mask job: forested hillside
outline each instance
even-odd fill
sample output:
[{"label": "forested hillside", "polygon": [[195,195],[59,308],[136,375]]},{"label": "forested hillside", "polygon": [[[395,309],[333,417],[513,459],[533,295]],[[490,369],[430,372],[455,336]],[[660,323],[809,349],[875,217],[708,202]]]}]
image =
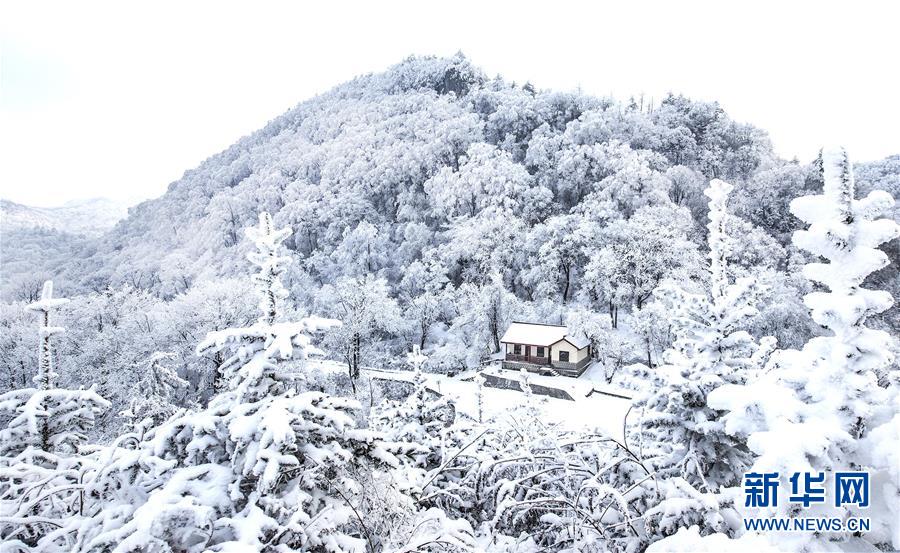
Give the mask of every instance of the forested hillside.
[{"label": "forested hillside", "polygon": [[[854,167],[845,153],[827,153],[808,165],[778,158],[763,130],[732,120],[719,105],[680,97],[624,102],[490,78],[460,55],[452,58],[411,58],[382,73],[362,76],[300,104],[184,174],[162,197],[139,204],[111,230],[93,239],[55,230],[4,230],[0,293],[0,416],[0,452],[18,476],[0,489],[4,501],[37,485],[27,447],[49,452],[54,429],[35,437],[40,404],[74,416],[78,431],[59,430],[60,446],[45,464],[60,468],[58,489],[75,489],[79,469],[92,476],[95,507],[117,505],[109,520],[49,529],[41,498],[0,521],[0,534],[29,548],[45,539],[64,550],[100,551],[120,542],[129,551],[169,551],[158,544],[250,544],[262,551],[415,551],[445,542],[461,550],[491,547],[495,551],[638,551],[682,529],[737,537],[731,518],[743,469],[783,469],[783,444],[800,442],[811,420],[831,421],[835,433],[792,453],[816,468],[863,464],[888,472],[889,404],[895,399],[900,312],[889,296],[900,297],[898,209],[883,192],[900,198],[900,155]],[[520,416],[535,424],[481,420],[483,378],[475,371],[501,351],[500,337],[513,320],[568,324],[570,333],[588,341],[604,382],[635,394],[630,445],[589,430],[576,435],[545,426],[525,375]],[[478,394],[479,416],[466,419],[421,374],[465,375]],[[299,385],[275,368],[318,355],[342,364],[341,374],[307,373]],[[412,394],[375,388],[365,369],[415,369]],[[880,521],[869,543],[886,548],[897,528]],[[826,375],[837,390],[823,400],[816,374]],[[36,333],[35,312],[50,313],[65,332],[46,321]],[[92,460],[65,456],[90,442]],[[411,547],[419,523],[436,530]]]},{"label": "forested hillside", "polygon": [[[367,291],[398,304],[397,321],[380,320],[379,338],[398,338],[391,354],[415,342],[436,352],[433,362],[457,371],[496,349],[503,324],[492,324],[490,333],[467,319],[496,287],[507,305],[497,313],[504,319],[583,320],[591,317],[581,312],[609,313],[613,325],[628,318],[652,363],[667,343],[658,306],[651,301],[653,289],[668,278],[702,281],[696,265],[703,256],[706,212],[702,191],[711,177],[733,182],[734,273],[759,272],[770,283],[768,307],[751,323],[756,331],[775,335],[784,346],[798,345],[814,333],[799,298],[808,286],[788,273],[803,257],[790,243],[790,234],[801,225],[787,210],[791,198],[822,187],[817,168],[777,159],[763,130],[731,120],[719,106],[672,95],[652,105],[550,91],[489,78],[460,55],[453,59],[412,58],[380,74],[363,76],[301,104],[188,172],[160,198],[139,204],[116,228],[96,241],[52,254],[69,239],[5,233],[3,291],[7,300],[33,299],[45,277],[54,277],[58,288],[69,296],[87,294],[85,308],[101,321],[103,310],[119,301],[167,311],[203,293],[229,294],[229,286],[209,283],[241,274],[246,247],[241,232],[262,210],[272,213],[275,223],[294,230],[286,246],[296,261],[284,281],[301,312],[333,313],[341,297],[341,279],[369,276]],[[876,182],[897,194],[897,157],[858,169],[863,193]],[[876,278],[896,292],[897,263]],[[167,330],[148,323],[148,342],[166,341]],[[648,358],[640,346],[630,357]],[[896,307],[882,317],[897,321]]]}]

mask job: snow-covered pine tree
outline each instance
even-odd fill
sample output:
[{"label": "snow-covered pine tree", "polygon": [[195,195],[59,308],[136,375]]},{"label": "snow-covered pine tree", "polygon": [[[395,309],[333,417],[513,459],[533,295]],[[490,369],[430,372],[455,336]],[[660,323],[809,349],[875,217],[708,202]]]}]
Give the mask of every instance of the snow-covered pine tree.
[{"label": "snow-covered pine tree", "polygon": [[262,298],[260,319],[252,326],[211,332],[198,348],[199,353],[221,353],[229,389],[213,398],[206,409],[174,416],[148,434],[140,446],[143,465],[158,471],[157,483],[142,504],[130,507],[116,495],[107,500],[120,507],[112,517],[79,537],[83,550],[99,550],[116,545],[123,550],[166,550],[188,546],[196,550],[313,551],[362,551],[372,547],[372,537],[354,504],[360,505],[360,480],[376,466],[398,466],[394,452],[405,448],[383,443],[374,431],[355,429],[354,411],[360,407],[355,401],[312,391],[297,393],[279,364],[317,353],[310,335],[337,322],[312,317],[296,322],[278,321],[279,275],[288,258],[280,255],[279,244],[289,231],[272,229],[269,216],[262,214],[259,227],[248,233],[259,249],[250,259],[263,269],[253,279]]},{"label": "snow-covered pine tree", "polygon": [[312,317],[296,322],[277,322],[280,302],[287,294],[279,278],[290,258],[283,255],[281,243],[291,234],[290,228],[275,230],[268,212],[259,214],[259,226],[246,229],[246,233],[257,248],[246,257],[260,270],[251,277],[256,286],[256,293],[260,297],[258,322],[248,327],[227,329],[209,333],[196,349],[199,355],[211,355],[224,359],[218,370],[221,372],[229,390],[235,392],[239,401],[256,401],[269,396],[282,394],[286,390],[289,377],[278,372],[277,361],[295,358],[305,359],[308,355],[322,353],[312,345],[310,335],[338,324],[334,322]]},{"label": "snow-covered pine tree", "polygon": [[473,383],[475,386],[476,414],[476,419],[479,424],[484,424],[484,418],[485,396],[484,387],[486,380],[482,373],[479,370],[473,378]]},{"label": "snow-covered pine tree", "polygon": [[[887,332],[866,328],[865,323],[869,316],[885,311],[893,305],[893,299],[887,291],[866,289],[862,286],[868,275],[888,265],[889,259],[879,246],[900,236],[900,225],[893,220],[879,217],[892,207],[894,202],[890,195],[880,190],[873,191],[864,199],[856,200],[853,170],[846,152],[842,149],[822,152],[824,191],[822,195],[801,197],[791,202],[791,212],[810,225],[808,229],[795,232],[793,239],[794,245],[828,261],[808,263],[803,269],[804,277],[829,289],[807,294],[803,299],[814,321],[834,334],[813,338],[803,348],[801,358],[791,365],[811,378],[803,383],[804,399],[828,405],[834,428],[846,432],[851,439],[858,439],[868,431],[871,417],[882,396],[877,384],[878,374],[892,364],[893,339]],[[848,451],[840,447],[840,439],[827,454],[831,465],[846,463]]]},{"label": "snow-covered pine tree", "polygon": [[665,366],[659,368],[657,386],[643,401],[642,429],[646,444],[655,448],[657,468],[661,476],[682,478],[699,490],[712,492],[739,483],[743,471],[753,461],[745,443],[725,433],[718,412],[707,404],[707,394],[722,385],[743,383],[757,371],[774,344],[772,339],[764,339],[761,347],[742,327],[747,319],[757,313],[755,306],[759,299],[759,285],[751,278],[740,278],[731,284],[727,269],[728,245],[725,232],[726,204],[732,185],[714,179],[704,193],[709,197],[709,291],[699,294],[690,293],[673,284],[664,285],[655,292],[673,314],[671,320],[676,338],[672,348],[664,353]]},{"label": "snow-covered pine tree", "polygon": [[96,416],[109,406],[108,402],[95,393],[93,387],[88,390],[63,390],[54,387],[56,374],[53,369],[52,336],[63,332],[64,328],[51,325],[51,312],[68,303],[67,299],[53,297],[53,286],[51,281],[46,281],[43,287],[41,298],[25,308],[40,315],[41,323],[39,329],[40,343],[38,372],[34,379],[38,387],[14,390],[0,396],[0,410],[9,421],[7,427],[0,431],[0,457],[13,457],[32,448],[48,453],[75,453],[80,445],[86,440],[86,434],[93,425]]},{"label": "snow-covered pine tree", "polygon": [[174,354],[166,352],[155,352],[148,361],[148,367],[140,383],[141,396],[132,399],[128,408],[123,414],[130,421],[129,425],[136,430],[140,427],[149,428],[157,426],[174,414],[180,408],[176,405],[177,399],[177,394],[188,387],[189,383],[178,376],[177,372],[167,366],[167,361],[173,358]]},{"label": "snow-covered pine tree", "polygon": [[[886,332],[865,327],[867,317],[887,310],[894,301],[888,292],[863,288],[867,276],[890,263],[879,246],[900,236],[900,224],[881,216],[895,203],[888,193],[875,190],[863,199],[855,199],[853,171],[845,150],[822,152],[823,194],[798,198],[791,202],[791,212],[810,226],[794,233],[794,244],[827,262],[809,262],[803,269],[804,277],[825,287],[828,291],[814,291],[803,298],[815,322],[831,331],[831,335],[811,338],[802,349],[779,352],[774,370],[754,386],[723,387],[709,398],[718,409],[728,409],[726,430],[734,435],[747,436],[749,445],[759,456],[752,468],[758,472],[778,472],[782,478],[778,511],[783,515],[790,514],[788,478],[792,473],[810,471],[865,470],[872,473],[872,480],[889,482],[872,499],[885,502],[862,513],[854,506],[819,505],[804,512],[804,516],[846,517],[851,516],[872,517],[872,528],[864,537],[869,543],[900,547],[900,532],[895,501],[899,489],[895,479],[900,439],[895,426],[896,384],[887,389],[879,388],[877,374],[891,365],[894,339]],[[799,541],[815,539],[846,541],[847,535],[796,536]]]},{"label": "snow-covered pine tree", "polygon": [[0,420],[8,420],[7,426],[0,431],[0,539],[13,550],[17,547],[24,550],[57,531],[82,511],[84,504],[84,482],[94,462],[81,451],[97,415],[109,407],[109,403],[91,390],[69,390],[55,388],[51,336],[64,331],[61,327],[51,326],[51,313],[69,300],[53,297],[52,281],[44,284],[41,298],[25,308],[41,316],[38,372],[34,380],[38,387],[14,390],[0,396]]},{"label": "snow-covered pine tree", "polygon": [[413,351],[407,355],[407,362],[413,370],[412,393],[402,401],[389,401],[378,407],[373,415],[373,426],[383,433],[386,440],[394,442],[404,442],[419,445],[419,451],[414,458],[416,466],[427,469],[434,468],[442,460],[442,430],[452,424],[456,417],[455,407],[452,402],[429,389],[426,377],[421,370],[428,358],[420,352],[418,346],[414,346]]},{"label": "snow-covered pine tree", "polygon": [[288,294],[281,282],[280,276],[284,271],[284,265],[289,262],[291,258],[280,255],[283,241],[293,233],[289,227],[275,230],[271,216],[266,212],[260,212],[259,217],[259,226],[246,229],[246,234],[255,244],[257,251],[248,254],[248,259],[259,268],[258,272],[252,276],[252,280],[257,284],[257,290],[261,297],[259,306],[261,311],[260,321],[270,324],[274,323],[277,317],[279,304]]},{"label": "snow-covered pine tree", "polygon": [[53,386],[53,378],[57,375],[53,371],[53,357],[51,339],[53,335],[63,332],[64,328],[51,326],[51,313],[70,301],[65,298],[53,298],[53,282],[48,280],[44,283],[40,300],[26,306],[26,310],[38,313],[42,320],[42,324],[39,330],[40,339],[39,370],[35,380],[41,390],[50,390]]},{"label": "snow-covered pine tree", "polygon": [[541,416],[540,408],[539,404],[542,400],[535,396],[533,388],[533,377],[535,376],[523,367],[519,372],[518,382],[523,396],[520,404],[517,409],[525,419],[530,419],[539,420]]}]

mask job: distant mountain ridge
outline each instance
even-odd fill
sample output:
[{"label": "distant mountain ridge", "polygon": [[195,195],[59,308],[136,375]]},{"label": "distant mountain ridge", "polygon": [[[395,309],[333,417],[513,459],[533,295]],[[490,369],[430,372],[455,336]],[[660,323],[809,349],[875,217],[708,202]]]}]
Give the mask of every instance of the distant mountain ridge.
[{"label": "distant mountain ridge", "polygon": [[101,235],[127,216],[129,207],[125,203],[105,198],[94,198],[90,199],[69,201],[61,206],[48,208],[28,206],[0,198],[0,230],[7,231],[35,228],[49,229],[69,233],[95,237]]}]

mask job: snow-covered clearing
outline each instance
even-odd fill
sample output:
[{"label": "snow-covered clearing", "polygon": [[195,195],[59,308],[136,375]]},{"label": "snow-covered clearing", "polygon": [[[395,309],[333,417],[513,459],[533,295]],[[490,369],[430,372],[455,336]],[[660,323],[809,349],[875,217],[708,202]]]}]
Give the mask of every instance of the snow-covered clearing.
[{"label": "snow-covered clearing", "polygon": [[[546,421],[571,430],[592,430],[624,444],[624,422],[632,401],[619,396],[629,396],[629,393],[589,379],[543,376],[530,374],[529,379],[531,384],[565,390],[574,400],[558,399],[535,394],[534,398],[546,416]],[[460,411],[474,418],[477,414],[476,387],[471,380],[475,373],[471,371],[454,377],[438,374],[425,374],[430,389],[453,400]],[[519,390],[485,387],[484,418],[509,416],[525,397]],[[409,371],[391,371],[362,367],[362,373],[371,378],[408,382],[412,381],[413,373]],[[343,372],[347,370],[346,364],[328,360],[309,360],[306,369],[318,369],[324,372]],[[484,374],[491,374],[510,380],[520,380],[519,372],[493,367],[480,370]],[[592,389],[596,392],[588,396]]]}]

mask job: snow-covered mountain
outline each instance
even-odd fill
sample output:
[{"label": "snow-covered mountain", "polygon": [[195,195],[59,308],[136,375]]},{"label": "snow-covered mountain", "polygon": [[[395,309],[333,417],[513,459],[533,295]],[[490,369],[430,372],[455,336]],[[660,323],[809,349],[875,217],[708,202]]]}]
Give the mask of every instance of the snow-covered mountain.
[{"label": "snow-covered mountain", "polygon": [[[859,165],[855,177],[846,151],[825,151],[809,166],[777,158],[763,130],[731,120],[718,104],[671,95],[653,107],[489,79],[463,57],[409,59],[381,74],[363,76],[299,105],[184,174],[164,195],[129,209],[127,218],[95,237],[55,229],[103,225],[115,215],[102,200],[47,210],[4,203],[4,219],[19,226],[0,235],[0,337],[0,468],[14,477],[0,483],[0,540],[19,551],[194,550],[489,551],[887,551],[900,546],[895,504],[897,363],[900,238],[892,196],[900,197],[900,157]],[[590,343],[589,368],[576,379],[543,372],[559,358],[523,337],[507,357],[504,333],[516,321],[565,324],[567,336]],[[828,521],[828,532],[798,532],[774,547],[744,521]],[[837,467],[865,488],[831,505],[823,501],[825,472]],[[802,473],[822,504],[804,513],[787,489]],[[831,524],[867,516],[865,534],[840,536]]]},{"label": "snow-covered mountain", "polygon": [[57,207],[34,207],[16,203],[8,200],[0,199],[0,223],[3,231],[37,228],[50,229],[75,234],[81,234],[89,236],[98,236],[111,228],[119,221],[126,217],[128,212],[128,204],[104,198],[94,198],[85,200],[74,200]]},{"label": "snow-covered mountain", "polygon": [[[162,196],[134,206],[112,230],[61,249],[56,232],[6,232],[13,224],[61,228],[57,214],[72,207],[7,214],[4,202],[4,276],[9,284],[39,267],[70,295],[125,284],[168,299],[203,281],[243,276],[248,246],[243,234],[263,210],[294,232],[284,244],[295,259],[296,274],[286,279],[297,301],[317,302],[318,288],[344,277],[370,273],[386,280],[394,295],[420,289],[428,278],[458,286],[483,284],[495,272],[520,299],[567,302],[593,298],[595,308],[642,306],[662,279],[686,277],[702,256],[707,212],[704,189],[711,178],[722,178],[735,186],[731,205],[742,244],[733,248],[744,271],[787,267],[792,233],[803,226],[789,211],[790,200],[822,188],[818,167],[778,159],[764,130],[732,120],[719,104],[670,95],[651,108],[582,93],[546,90],[489,77],[462,55],[447,58],[410,58],[382,72],[360,76],[299,104],[183,174]],[[898,196],[895,158],[859,168],[858,189],[864,194],[877,185]],[[589,268],[589,262],[634,242],[644,253],[633,267],[619,255]],[[83,220],[102,228],[118,219],[115,209],[100,208],[100,215],[88,212]],[[873,277],[895,287],[896,263]],[[807,331],[783,331],[781,343]],[[0,297],[12,297],[8,284]],[[47,248],[57,253],[48,262]]]}]

